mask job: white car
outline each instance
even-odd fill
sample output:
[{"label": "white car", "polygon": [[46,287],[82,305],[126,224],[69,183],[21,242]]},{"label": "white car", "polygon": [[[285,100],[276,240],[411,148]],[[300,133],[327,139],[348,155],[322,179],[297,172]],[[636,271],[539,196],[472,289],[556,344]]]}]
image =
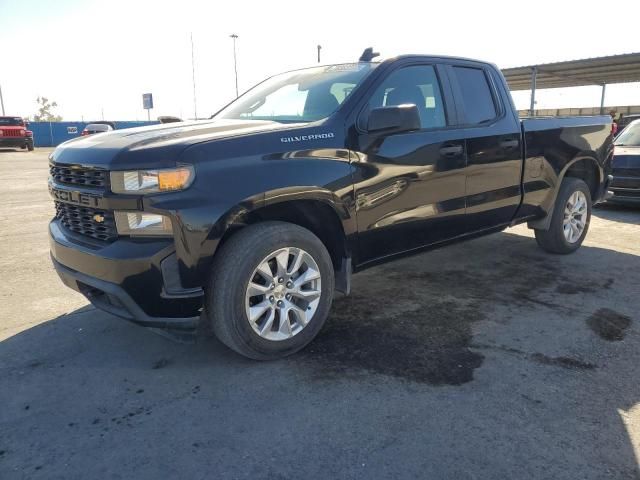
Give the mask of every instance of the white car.
[{"label": "white car", "polygon": [[85,136],[94,134],[98,133],[102,133],[115,130],[112,126],[108,124],[98,123],[91,123],[86,126],[81,132],[81,136]]}]

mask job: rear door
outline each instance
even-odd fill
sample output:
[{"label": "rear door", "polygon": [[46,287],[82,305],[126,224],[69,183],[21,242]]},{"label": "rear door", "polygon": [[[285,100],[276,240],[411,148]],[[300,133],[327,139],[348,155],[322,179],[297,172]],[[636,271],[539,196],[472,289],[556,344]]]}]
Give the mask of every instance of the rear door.
[{"label": "rear door", "polygon": [[464,133],[452,128],[456,122],[452,96],[446,73],[441,66],[426,62],[398,63],[395,68],[380,79],[368,94],[367,103],[358,120],[366,120],[367,112],[374,108],[404,104],[415,104],[420,114],[422,128],[417,131],[384,135],[368,135],[360,122],[354,153],[354,182],[360,250],[360,263],[417,248],[459,235],[465,231],[465,148]]},{"label": "rear door", "polygon": [[522,147],[519,121],[515,116],[509,93],[505,90],[503,78],[487,65],[474,62],[454,61],[447,68],[456,104],[460,133],[466,140],[466,218],[468,231],[475,231],[506,224],[511,221],[521,201]]}]

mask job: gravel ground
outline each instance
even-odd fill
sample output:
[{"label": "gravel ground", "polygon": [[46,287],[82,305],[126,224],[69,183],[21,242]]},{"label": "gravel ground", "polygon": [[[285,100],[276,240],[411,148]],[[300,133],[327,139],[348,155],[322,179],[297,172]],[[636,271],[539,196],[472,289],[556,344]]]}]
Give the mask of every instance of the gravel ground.
[{"label": "gravel ground", "polygon": [[0,152],[0,315],[0,479],[191,478],[309,479],[313,478],[598,479],[639,479],[637,455],[640,451],[639,327],[640,287],[640,210],[606,206],[595,210],[586,244],[575,254],[561,257],[544,254],[524,227],[373,268],[354,277],[352,296],[337,299],[324,331],[304,352],[282,361],[260,364],[237,356],[211,337],[190,345],[176,343],[90,307],[82,296],[64,287],[52,269],[48,254],[47,224],[53,209],[46,187],[48,149]]}]

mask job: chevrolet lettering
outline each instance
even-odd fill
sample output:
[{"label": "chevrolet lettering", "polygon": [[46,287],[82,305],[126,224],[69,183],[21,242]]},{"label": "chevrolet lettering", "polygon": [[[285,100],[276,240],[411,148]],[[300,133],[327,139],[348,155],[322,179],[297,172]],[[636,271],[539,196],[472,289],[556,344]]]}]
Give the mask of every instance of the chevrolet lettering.
[{"label": "chevrolet lettering", "polygon": [[49,185],[49,191],[53,198],[60,201],[79,205],[92,206],[97,206],[99,201],[98,197],[76,191],[72,191],[57,189]]}]

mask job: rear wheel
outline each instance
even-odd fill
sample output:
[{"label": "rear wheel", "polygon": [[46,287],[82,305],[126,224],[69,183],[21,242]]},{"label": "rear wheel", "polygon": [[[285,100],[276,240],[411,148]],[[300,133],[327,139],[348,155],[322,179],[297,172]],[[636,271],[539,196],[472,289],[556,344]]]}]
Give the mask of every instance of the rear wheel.
[{"label": "rear wheel", "polygon": [[571,253],[579,248],[587,235],[592,210],[591,195],[588,187],[583,180],[569,177],[563,180],[557,198],[551,221],[549,230],[535,230],[535,236],[539,246],[550,253],[565,254]]},{"label": "rear wheel", "polygon": [[228,240],[217,254],[207,291],[205,307],[215,334],[224,343],[237,352],[252,359],[264,360],[279,358],[292,354],[306,346],[318,333],[326,320],[332,303],[334,286],[334,273],[330,255],[320,240],[311,232],[297,225],[281,222],[266,222],[246,227]]}]

